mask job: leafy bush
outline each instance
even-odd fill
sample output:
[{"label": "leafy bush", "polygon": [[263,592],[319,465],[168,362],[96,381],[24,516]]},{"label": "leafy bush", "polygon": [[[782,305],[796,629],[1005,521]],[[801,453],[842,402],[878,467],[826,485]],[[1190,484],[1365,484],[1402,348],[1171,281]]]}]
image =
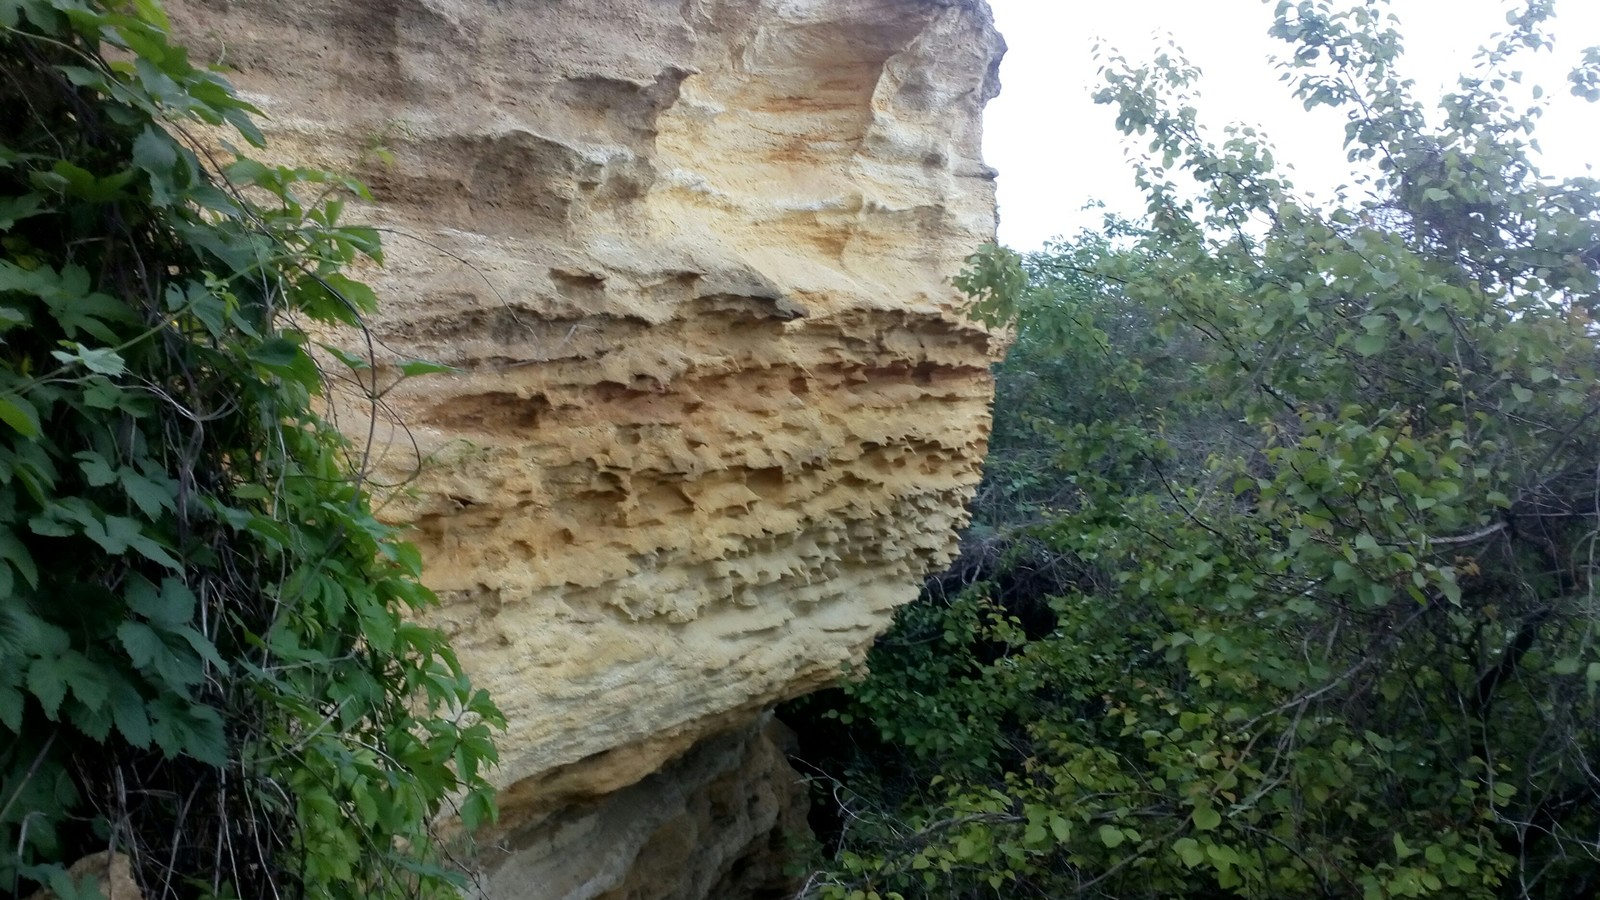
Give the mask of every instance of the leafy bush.
[{"label": "leafy bush", "polygon": [[[314,410],[329,399],[305,329],[309,324],[358,326],[376,298],[340,270],[360,257],[382,260],[376,232],[340,222],[343,195],[366,196],[359,184],[322,172],[256,163],[219,137],[225,128],[260,148],[252,110],[218,74],[197,67],[167,38],[168,24],[156,0],[0,0],[0,300],[0,888],[21,896],[46,883],[64,897],[75,894],[64,864],[107,848],[132,856],[147,896],[403,896],[449,892],[460,880],[428,826],[454,799],[468,828],[493,813],[483,769],[496,759],[490,729],[503,724],[488,696],[471,688],[442,634],[407,617],[435,601],[419,581],[419,555],[372,515],[360,476],[362,453]],[[352,380],[375,390],[380,374],[369,361],[341,352]]]},{"label": "leafy bush", "polygon": [[[1600,182],[1542,179],[1528,157],[1540,93],[1522,105],[1506,95],[1517,51],[1545,46],[1549,4],[1528,3],[1430,119],[1393,72],[1402,42],[1380,6],[1279,3],[1273,32],[1292,48],[1287,68],[1300,98],[1348,112],[1350,159],[1376,166],[1354,202],[1321,209],[1298,200],[1257,135],[1240,128],[1213,144],[1199,131],[1191,95],[1197,72],[1170,55],[1140,67],[1111,56],[1101,100],[1116,107],[1123,130],[1151,143],[1136,176],[1149,197],[1149,223],[1136,233],[1069,244],[1027,262],[1027,290],[994,250],[978,258],[966,282],[988,314],[1056,322],[1057,336],[1025,348],[1029,378],[1043,359],[1110,396],[1062,397],[1074,379],[1058,379],[1041,400],[1013,385],[997,433],[1024,426],[1067,467],[1021,537],[1057,557],[1048,628],[1025,627],[1016,596],[989,580],[911,608],[823,721],[849,733],[833,742],[846,812],[830,876],[813,881],[827,897],[1577,897],[1600,887],[1600,652],[1595,585],[1600,534],[1600,328]],[[1090,338],[1132,321],[1142,333],[1125,359],[1107,358]],[[1184,373],[1159,374],[1148,349],[1170,346]],[[1572,82],[1580,95],[1600,77],[1594,53]]]},{"label": "leafy bush", "polygon": [[1013,266],[1023,278],[982,308],[992,323],[1012,325],[1016,340],[996,370],[995,414],[983,479],[971,511],[980,528],[1001,529],[1038,522],[1072,503],[1089,479],[1112,479],[1123,492],[1156,484],[1162,472],[1199,473],[1216,444],[1228,439],[1240,418],[1236,410],[1220,408],[1199,366],[1208,348],[1191,333],[1162,327],[1163,310],[1129,302],[1118,282],[1107,275],[1111,260],[1125,260],[1147,251],[1152,236],[1126,220],[1107,215],[1103,229],[1050,243],[1044,251],[1020,257],[998,248],[984,249],[958,283],[981,297],[985,283],[999,279],[998,267]]}]

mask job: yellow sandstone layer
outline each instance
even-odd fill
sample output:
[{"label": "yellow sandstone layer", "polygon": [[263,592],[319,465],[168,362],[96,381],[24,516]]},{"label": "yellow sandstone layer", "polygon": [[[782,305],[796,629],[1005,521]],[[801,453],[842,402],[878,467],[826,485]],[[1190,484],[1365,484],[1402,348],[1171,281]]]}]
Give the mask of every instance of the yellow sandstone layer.
[{"label": "yellow sandstone layer", "polygon": [[[387,268],[368,273],[384,303],[370,330],[379,360],[427,358],[461,371],[409,380],[389,395],[376,433],[379,480],[401,485],[383,514],[413,524],[445,626],[475,681],[492,691],[511,723],[502,743],[503,837],[511,847],[558,814],[636,784],[706,738],[744,728],[764,708],[833,682],[952,553],[985,448],[996,338],[963,317],[950,277],[995,228],[993,173],[980,159],[981,108],[995,93],[1000,43],[983,0],[175,0],[169,5],[184,39],[231,70],[237,87],[266,111],[273,156],[359,173],[376,197],[355,214],[386,229]],[[350,407],[343,425],[364,436],[367,423]],[[547,896],[599,896],[595,886]]]}]

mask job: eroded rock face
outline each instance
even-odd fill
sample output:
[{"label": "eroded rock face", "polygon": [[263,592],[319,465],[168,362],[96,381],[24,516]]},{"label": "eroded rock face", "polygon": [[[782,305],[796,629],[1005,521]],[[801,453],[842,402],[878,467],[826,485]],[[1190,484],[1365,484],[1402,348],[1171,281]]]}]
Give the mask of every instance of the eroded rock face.
[{"label": "eroded rock face", "polygon": [[496,697],[512,723],[502,742],[503,838],[511,845],[559,811],[634,785],[702,740],[741,727],[762,709],[830,682],[888,624],[892,608],[915,597],[921,574],[947,560],[984,452],[994,337],[961,317],[949,277],[994,228],[993,174],[979,159],[980,109],[993,94],[1000,43],[982,0],[183,0],[169,4],[185,40],[234,68],[233,81],[268,113],[274,155],[359,173],[377,199],[358,214],[387,228],[388,267],[369,274],[385,303],[372,327],[380,359],[420,357],[456,365],[462,374],[418,379],[391,393],[379,437],[381,473],[393,483],[420,473],[384,512],[411,523],[463,663]]},{"label": "eroded rock face", "polygon": [[641,781],[599,799],[573,804],[483,854],[483,893],[496,898],[593,898],[597,900],[685,900],[792,897],[801,880],[792,873],[796,843],[807,832],[808,787],[786,761],[793,735],[767,713],[751,725],[709,738]]}]

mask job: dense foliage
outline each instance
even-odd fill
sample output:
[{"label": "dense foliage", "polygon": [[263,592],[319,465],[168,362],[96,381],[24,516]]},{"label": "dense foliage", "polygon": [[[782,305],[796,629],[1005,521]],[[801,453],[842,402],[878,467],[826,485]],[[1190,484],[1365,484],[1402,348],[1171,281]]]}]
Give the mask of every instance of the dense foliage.
[{"label": "dense foliage", "polygon": [[[1019,344],[1004,368],[975,583],[961,591],[946,577],[871,654],[869,675],[806,716],[827,732],[839,819],[831,871],[811,886],[828,897],[1586,897],[1600,891],[1600,652],[1595,585],[1600,519],[1600,276],[1600,183],[1543,179],[1528,157],[1541,92],[1518,87],[1517,53],[1547,46],[1551,5],[1533,0],[1507,16],[1510,26],[1430,115],[1395,73],[1402,42],[1381,4],[1278,3],[1273,33],[1289,44],[1285,75],[1306,105],[1346,111],[1350,160],[1372,174],[1337,205],[1302,203],[1249,128],[1208,141],[1191,103],[1197,72],[1170,54],[1141,66],[1110,56],[1100,100],[1117,108],[1119,127],[1149,144],[1136,176],[1149,197],[1149,221],[1058,245],[1016,267],[1004,250],[980,253],[964,281],[983,311],[1017,323]],[[1592,52],[1570,88],[1593,98],[1600,55]]]},{"label": "dense foliage", "polygon": [[[69,898],[94,886],[70,883],[65,865],[97,850],[130,855],[146,896],[409,896],[451,891],[458,880],[428,826],[452,801],[469,827],[492,812],[482,768],[493,762],[497,710],[463,675],[441,633],[407,617],[434,599],[420,584],[418,554],[372,516],[361,478],[363,452],[328,424],[326,378],[309,353],[308,324],[356,327],[376,298],[340,268],[382,254],[375,231],[341,223],[341,198],[363,188],[322,172],[264,165],[238,153],[228,139],[262,146],[252,113],[218,74],[195,66],[170,39],[157,0],[0,0],[0,393],[0,891],[23,897],[42,884]],[[346,385],[375,395],[383,379],[429,371],[423,363],[384,371],[341,351]]]}]

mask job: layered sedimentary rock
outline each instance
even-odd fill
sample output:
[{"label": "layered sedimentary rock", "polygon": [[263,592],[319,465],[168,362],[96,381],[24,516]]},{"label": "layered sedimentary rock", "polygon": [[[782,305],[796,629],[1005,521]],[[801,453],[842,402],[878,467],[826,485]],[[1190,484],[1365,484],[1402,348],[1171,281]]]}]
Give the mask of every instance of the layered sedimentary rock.
[{"label": "layered sedimentary rock", "polygon": [[[540,836],[604,809],[604,797],[636,785],[704,740],[743,728],[762,708],[830,682],[915,594],[921,574],[947,560],[984,448],[995,338],[963,317],[949,277],[994,228],[993,174],[979,159],[980,109],[993,94],[1000,44],[982,0],[280,0],[185,0],[171,4],[182,36],[232,70],[235,83],[268,114],[272,155],[359,173],[376,199],[357,214],[387,229],[388,266],[368,274],[384,301],[370,328],[380,360],[420,357],[455,365],[460,373],[412,380],[389,394],[376,458],[389,482],[406,482],[384,513],[412,524],[461,659],[509,716],[500,772],[505,846],[552,846]],[[557,896],[598,896],[598,884]]]}]

